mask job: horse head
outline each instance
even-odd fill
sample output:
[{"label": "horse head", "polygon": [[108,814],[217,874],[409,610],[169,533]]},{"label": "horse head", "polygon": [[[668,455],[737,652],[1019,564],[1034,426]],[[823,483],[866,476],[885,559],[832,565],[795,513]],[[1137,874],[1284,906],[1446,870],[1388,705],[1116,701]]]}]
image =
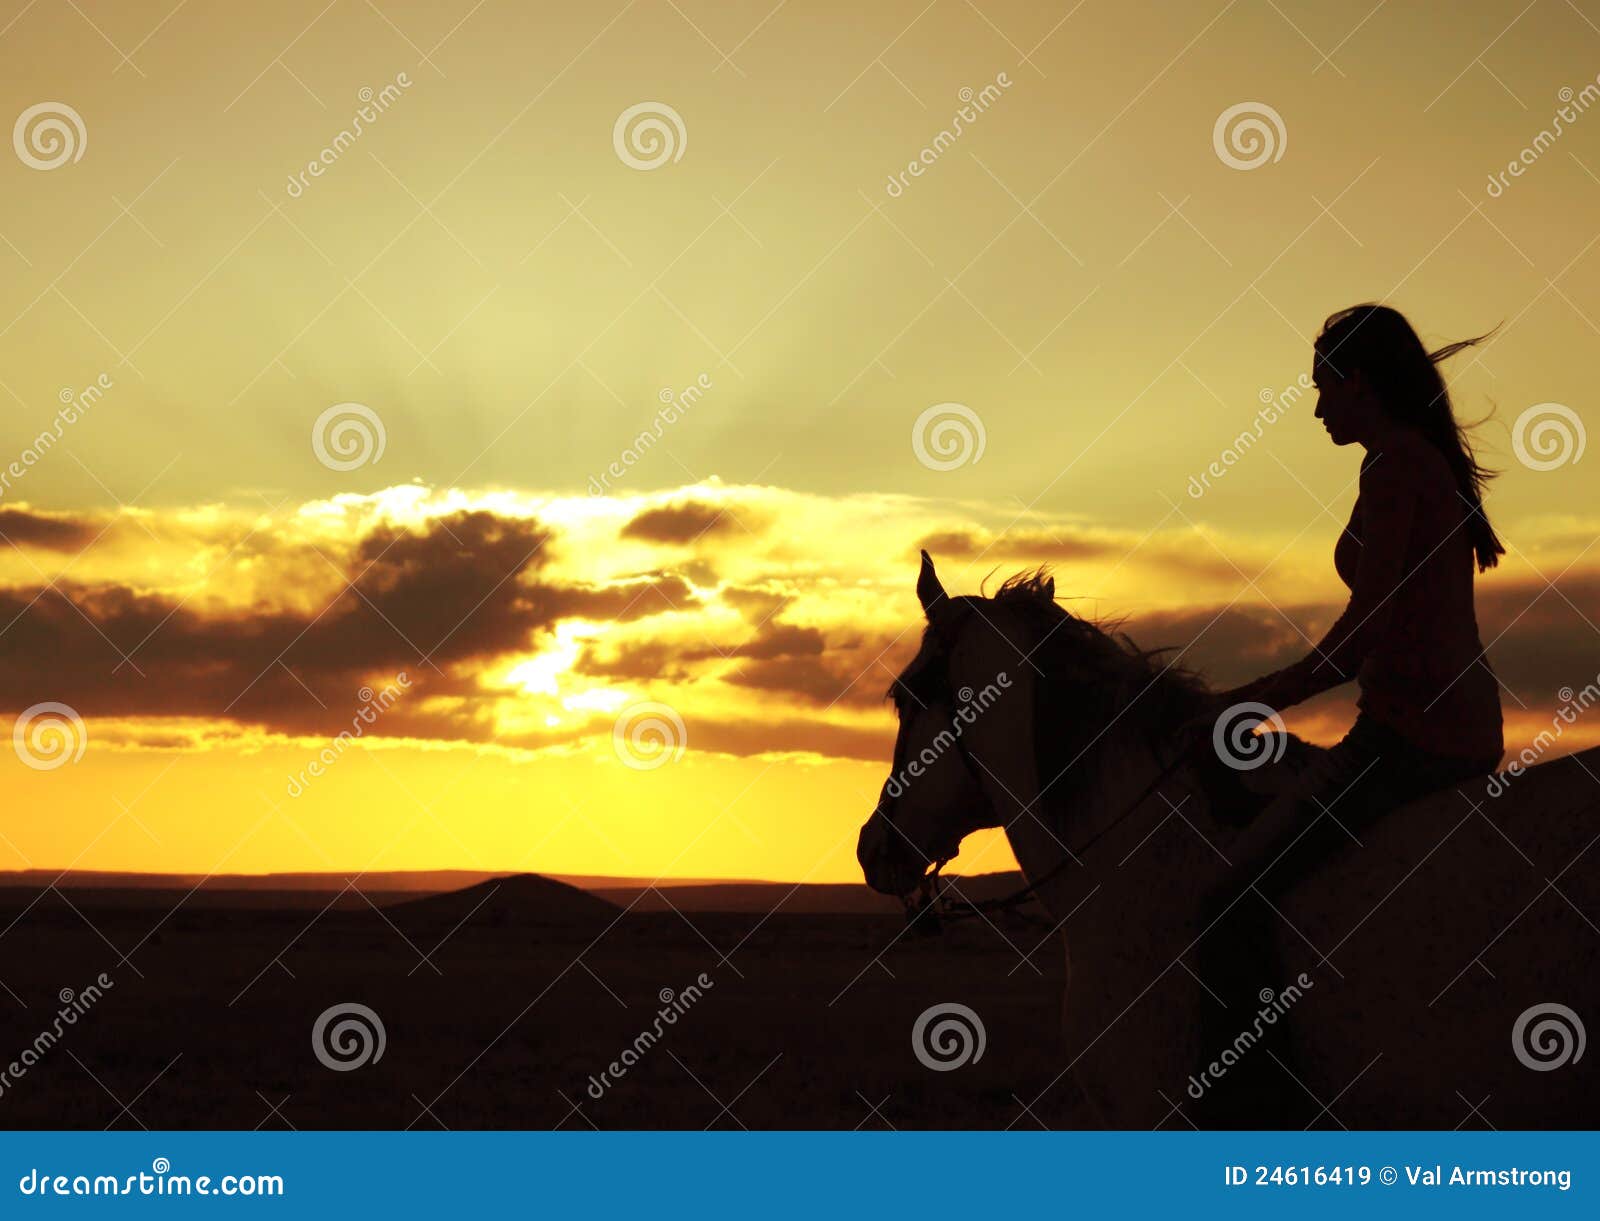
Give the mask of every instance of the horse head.
[{"label": "horse head", "polygon": [[989,600],[946,595],[929,555],[924,550],[916,589],[927,622],[919,652],[888,690],[899,719],[892,769],[872,813],[860,831],[857,855],[867,884],[879,892],[904,897],[918,889],[929,870],[956,856],[962,839],[976,830],[1001,825],[1002,818],[988,792],[995,760],[985,761],[981,735],[973,732],[981,719],[1022,712],[1022,699],[1006,700],[1016,685],[1005,665],[1014,670],[1022,657],[990,615],[978,608]]}]

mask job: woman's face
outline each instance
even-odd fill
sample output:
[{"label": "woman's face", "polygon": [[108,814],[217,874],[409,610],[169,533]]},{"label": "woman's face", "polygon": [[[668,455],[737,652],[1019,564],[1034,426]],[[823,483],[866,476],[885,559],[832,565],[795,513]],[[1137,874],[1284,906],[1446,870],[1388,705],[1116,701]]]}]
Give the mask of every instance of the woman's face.
[{"label": "woman's face", "polygon": [[1319,393],[1314,416],[1321,421],[1334,444],[1340,446],[1356,443],[1365,443],[1374,436],[1381,421],[1381,409],[1376,398],[1371,392],[1363,375],[1358,370],[1341,377],[1325,362],[1319,359],[1314,362],[1313,382]]}]

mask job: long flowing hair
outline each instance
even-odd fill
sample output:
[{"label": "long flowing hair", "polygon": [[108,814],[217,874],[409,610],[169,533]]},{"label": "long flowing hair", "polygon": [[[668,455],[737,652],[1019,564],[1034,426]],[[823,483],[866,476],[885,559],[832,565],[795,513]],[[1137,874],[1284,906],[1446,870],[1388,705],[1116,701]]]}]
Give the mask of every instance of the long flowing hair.
[{"label": "long flowing hair", "polygon": [[1496,566],[1505,549],[1489,521],[1483,503],[1487,483],[1498,473],[1478,461],[1466,427],[1456,419],[1447,386],[1437,366],[1452,355],[1487,340],[1493,332],[1447,344],[1430,353],[1402,313],[1390,307],[1368,302],[1329,316],[1314,344],[1319,366],[1341,380],[1359,371],[1377,397],[1383,410],[1393,419],[1418,430],[1446,459],[1468,512],[1467,528],[1480,572]]}]

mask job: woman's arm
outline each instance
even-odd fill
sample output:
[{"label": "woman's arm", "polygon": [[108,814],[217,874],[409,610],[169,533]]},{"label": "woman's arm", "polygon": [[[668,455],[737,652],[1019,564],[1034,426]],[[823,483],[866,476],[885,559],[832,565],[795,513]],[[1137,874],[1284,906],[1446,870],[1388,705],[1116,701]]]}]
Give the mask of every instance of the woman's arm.
[{"label": "woman's arm", "polygon": [[1362,547],[1356,576],[1345,611],[1305,658],[1225,694],[1231,703],[1255,701],[1280,711],[1355,678],[1361,664],[1387,629],[1393,611],[1395,590],[1409,577],[1405,560],[1416,510],[1416,472],[1406,470],[1404,462],[1378,454],[1365,465],[1360,480]]}]

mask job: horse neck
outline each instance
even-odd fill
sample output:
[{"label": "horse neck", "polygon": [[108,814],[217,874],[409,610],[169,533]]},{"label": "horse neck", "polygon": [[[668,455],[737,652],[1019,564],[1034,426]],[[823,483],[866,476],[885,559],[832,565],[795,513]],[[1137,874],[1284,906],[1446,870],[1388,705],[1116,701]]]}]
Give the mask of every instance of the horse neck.
[{"label": "horse neck", "polygon": [[[1007,831],[1013,852],[1029,880],[1048,879],[1039,896],[1058,919],[1063,918],[1119,861],[1177,806],[1180,814],[1209,834],[1212,825],[1208,808],[1184,766],[1149,791],[1172,756],[1160,757],[1149,736],[1136,726],[1118,724],[1107,731],[1103,739],[1071,766],[1092,768],[1092,779],[1066,809],[1050,801],[1046,788],[1038,818],[1018,819]],[[1193,838],[1197,858],[1206,850],[1198,838]],[[1048,784],[1055,770],[1048,768],[1040,783]]]}]

